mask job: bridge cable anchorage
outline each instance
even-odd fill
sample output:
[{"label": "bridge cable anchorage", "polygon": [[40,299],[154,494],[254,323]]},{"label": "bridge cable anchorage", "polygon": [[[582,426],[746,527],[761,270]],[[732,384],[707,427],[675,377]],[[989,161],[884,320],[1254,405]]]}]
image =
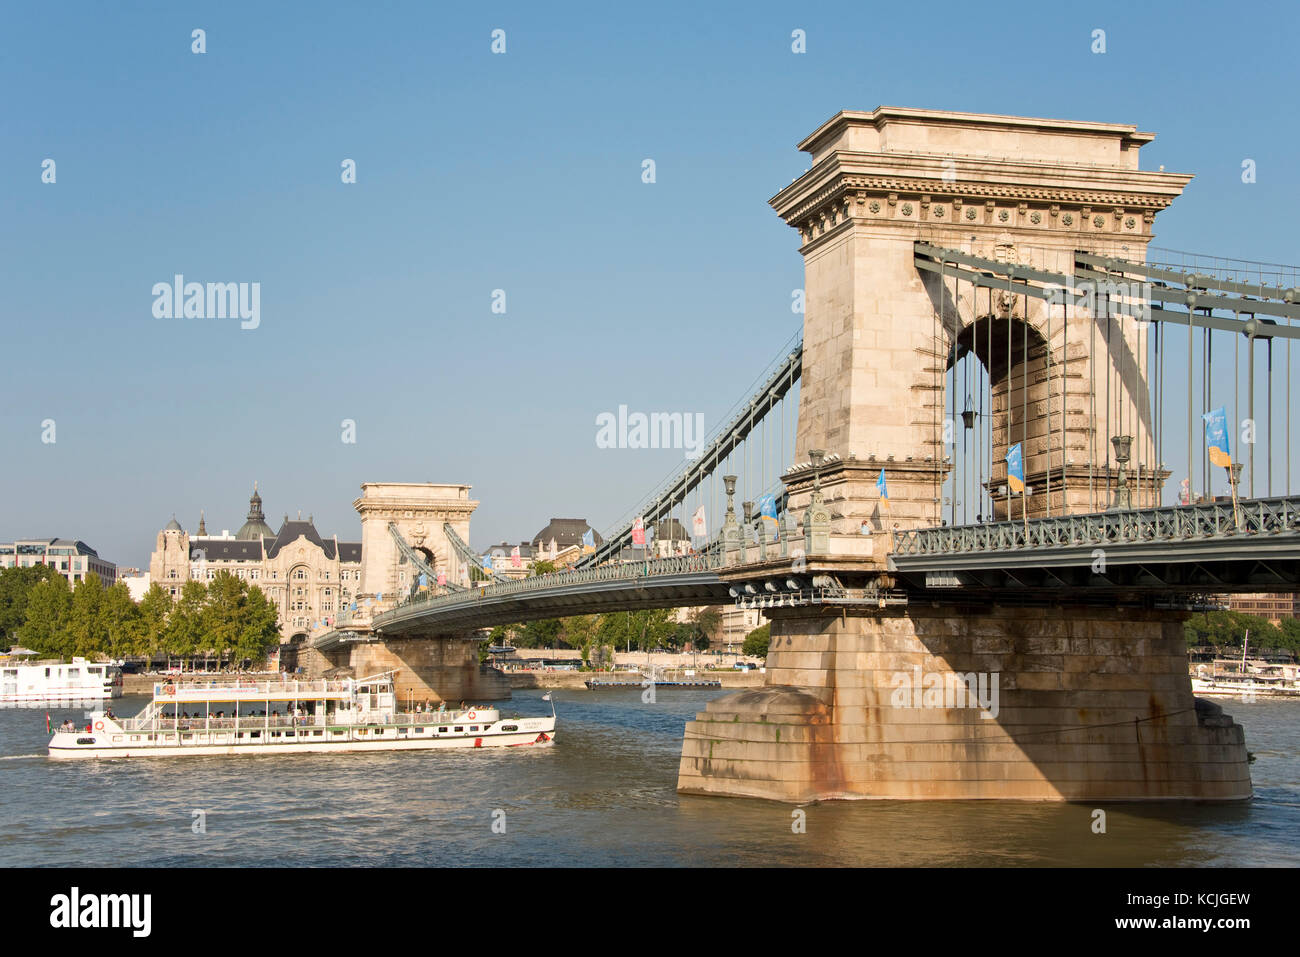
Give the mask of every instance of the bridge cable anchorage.
[{"label": "bridge cable anchorage", "polygon": [[[389,522],[387,527],[395,542],[400,553],[418,569],[425,576],[429,588],[441,587],[451,591],[464,591],[463,587],[452,583],[449,575],[446,583],[441,586],[437,586],[437,572],[433,565],[429,563],[424,554],[409,545],[401,535],[395,523]],[[407,597],[413,597],[418,587],[418,575],[411,584],[411,594]]]},{"label": "bridge cable anchorage", "polygon": [[[723,462],[762,422],[766,414],[781,402],[801,376],[803,343],[800,339],[760,388],[692,463],[650,498],[641,515],[647,525],[660,522],[671,516],[673,509],[686,500]],[[583,557],[574,568],[587,568],[615,558],[632,543],[633,518],[626,521],[591,554]]]},{"label": "bridge cable anchorage", "polygon": [[484,568],[479,557],[468,544],[464,542],[449,523],[444,523],[444,533],[453,548],[467,564],[470,569],[476,569],[485,576],[487,580],[497,582],[511,581],[512,579],[498,574],[493,570]]}]

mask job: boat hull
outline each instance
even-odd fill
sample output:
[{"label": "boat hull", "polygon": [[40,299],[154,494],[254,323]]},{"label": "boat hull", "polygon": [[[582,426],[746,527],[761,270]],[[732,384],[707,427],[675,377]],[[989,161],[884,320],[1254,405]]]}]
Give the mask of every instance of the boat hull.
[{"label": "boat hull", "polygon": [[[507,722],[518,727],[517,731],[487,731],[474,735],[413,736],[364,740],[354,735],[335,739],[310,737],[312,728],[291,738],[225,743],[211,741],[216,735],[207,735],[205,740],[196,735],[187,742],[117,743],[102,739],[112,737],[99,732],[57,732],[48,748],[49,758],[57,760],[82,760],[86,759],[317,753],[465,749],[551,745],[555,736],[555,720],[548,717]],[[94,744],[78,744],[78,739],[95,739]]]}]

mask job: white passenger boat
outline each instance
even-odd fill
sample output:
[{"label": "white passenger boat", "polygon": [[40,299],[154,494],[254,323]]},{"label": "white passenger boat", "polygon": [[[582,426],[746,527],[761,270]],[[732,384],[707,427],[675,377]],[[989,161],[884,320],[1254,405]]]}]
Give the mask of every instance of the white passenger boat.
[{"label": "white passenger boat", "polygon": [[74,657],[71,663],[54,660],[22,661],[15,659],[0,660],[0,705],[23,706],[41,706],[75,702],[91,703],[122,696],[123,682],[121,668],[115,664],[89,662],[85,658]]},{"label": "white passenger boat", "polygon": [[553,703],[551,716],[504,719],[496,708],[484,707],[398,712],[393,671],[365,678],[316,681],[228,679],[183,684],[166,682],[154,684],[152,702],[134,718],[117,718],[110,709],[93,712],[85,725],[65,726],[53,732],[48,751],[51,759],[188,755],[412,750],[547,745],[554,741],[556,717]]},{"label": "white passenger boat", "polygon": [[1240,660],[1216,658],[1211,664],[1197,664],[1190,675],[1193,694],[1209,697],[1260,697],[1300,699],[1300,666],[1293,664],[1276,664],[1257,659],[1248,659],[1249,633],[1247,629]]}]

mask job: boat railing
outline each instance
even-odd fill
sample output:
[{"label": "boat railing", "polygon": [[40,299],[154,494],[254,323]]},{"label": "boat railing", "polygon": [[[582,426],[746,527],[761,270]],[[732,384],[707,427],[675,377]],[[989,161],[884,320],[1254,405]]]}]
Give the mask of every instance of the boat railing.
[{"label": "boat railing", "polygon": [[241,715],[236,723],[235,717],[165,717],[160,715],[123,719],[119,722],[125,732],[145,731],[184,732],[215,730],[242,730],[337,727],[367,725],[413,726],[439,725],[487,721],[491,711],[499,718],[499,711],[489,708],[442,711],[389,713],[360,711],[325,716],[311,715],[302,716],[282,715]]},{"label": "boat railing", "polygon": [[214,680],[175,682],[170,681],[156,682],[153,687],[154,697],[162,699],[176,695],[193,696],[195,692],[209,692],[236,691],[242,694],[282,694],[289,693],[306,696],[318,693],[348,692],[357,686],[355,681],[326,679],[310,680],[283,680],[257,681],[245,679],[212,679]]}]

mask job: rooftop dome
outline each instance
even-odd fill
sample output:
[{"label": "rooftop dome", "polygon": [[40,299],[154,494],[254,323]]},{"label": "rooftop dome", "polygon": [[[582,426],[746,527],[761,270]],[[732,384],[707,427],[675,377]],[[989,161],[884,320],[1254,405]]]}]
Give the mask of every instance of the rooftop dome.
[{"label": "rooftop dome", "polygon": [[182,527],[178,522],[174,514],[164,530],[184,531]]},{"label": "rooftop dome", "polygon": [[257,485],[255,481],[253,494],[250,499],[250,507],[246,523],[237,531],[236,540],[260,540],[267,537],[275,537],[275,533],[266,523],[262,508],[262,501],[257,491]]}]

